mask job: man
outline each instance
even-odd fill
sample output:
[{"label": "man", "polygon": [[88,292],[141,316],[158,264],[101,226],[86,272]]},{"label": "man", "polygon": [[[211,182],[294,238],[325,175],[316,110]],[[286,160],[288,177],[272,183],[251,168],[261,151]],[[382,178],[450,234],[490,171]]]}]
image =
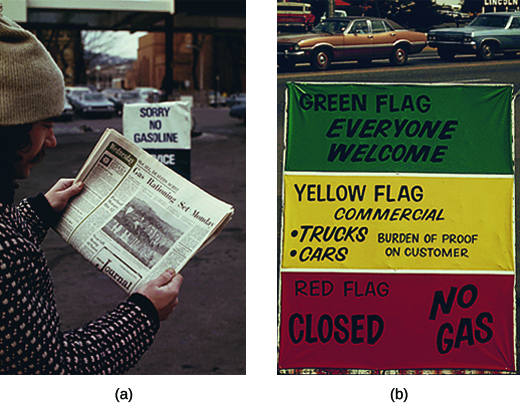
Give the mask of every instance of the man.
[{"label": "man", "polygon": [[112,311],[78,329],[62,333],[53,294],[53,286],[49,270],[40,245],[49,227],[54,224],[70,198],[80,193],[83,186],[70,179],[61,179],[45,194],[23,200],[18,207],[14,205],[15,180],[29,178],[32,167],[42,161],[46,149],[56,147],[56,139],[53,132],[54,117],[60,115],[64,105],[64,82],[61,72],[49,54],[35,36],[0,14],[0,374],[121,374],[134,366],[152,343],[162,320],[166,319],[178,303],[178,294],[183,278],[170,269],[135,293]]}]

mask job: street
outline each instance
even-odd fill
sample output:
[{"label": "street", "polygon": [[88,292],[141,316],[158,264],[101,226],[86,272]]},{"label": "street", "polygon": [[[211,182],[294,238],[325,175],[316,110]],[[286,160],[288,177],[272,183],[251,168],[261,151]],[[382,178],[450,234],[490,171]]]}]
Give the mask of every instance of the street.
[{"label": "street", "polygon": [[[245,272],[246,232],[245,172],[246,154],[246,127],[236,119],[229,117],[229,108],[194,108],[193,114],[197,122],[197,137],[192,137],[191,158],[191,181],[211,194],[235,207],[235,216],[215,240],[191,260],[182,271],[184,281],[179,297],[180,303],[168,320],[163,322],[153,345],[129,374],[246,374],[246,276]],[[55,295],[63,330],[78,328],[89,321],[101,317],[126,298],[125,294],[111,281],[100,273],[52,231],[48,232],[43,247],[55,285]],[[23,197],[46,191],[60,178],[70,178],[75,176],[97,140],[107,126],[122,132],[122,118],[88,120],[75,117],[71,122],[57,122],[54,127],[58,145],[47,153],[46,159],[33,169],[30,178],[21,182],[15,198],[18,202]]]}]

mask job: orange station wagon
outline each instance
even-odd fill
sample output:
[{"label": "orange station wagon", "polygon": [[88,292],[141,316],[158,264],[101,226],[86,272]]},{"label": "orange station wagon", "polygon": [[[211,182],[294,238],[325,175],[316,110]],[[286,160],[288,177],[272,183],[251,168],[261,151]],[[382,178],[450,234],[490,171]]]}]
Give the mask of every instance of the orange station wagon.
[{"label": "orange station wagon", "polygon": [[277,59],[280,69],[290,69],[298,62],[310,62],[315,69],[322,70],[328,69],[333,61],[344,61],[353,60],[368,64],[374,59],[389,59],[393,65],[404,65],[407,61],[409,55],[421,52],[427,46],[427,37],[425,33],[407,30],[390,20],[372,17],[343,17],[324,20],[309,33],[303,34],[279,35],[277,41]]}]

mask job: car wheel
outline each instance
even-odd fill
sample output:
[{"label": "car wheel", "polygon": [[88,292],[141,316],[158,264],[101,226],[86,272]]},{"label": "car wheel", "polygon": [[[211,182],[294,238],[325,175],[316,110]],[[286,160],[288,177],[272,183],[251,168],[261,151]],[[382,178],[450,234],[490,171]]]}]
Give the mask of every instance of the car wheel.
[{"label": "car wheel", "polygon": [[311,65],[316,69],[321,70],[325,70],[329,68],[331,64],[331,53],[325,49],[318,49],[313,52],[311,59]]},{"label": "car wheel", "polygon": [[401,46],[397,45],[399,46],[394,47],[390,56],[390,61],[393,65],[397,65],[400,66],[406,64],[408,57],[408,51],[405,47]]},{"label": "car wheel", "polygon": [[455,57],[456,53],[454,51],[444,48],[439,47],[437,51],[439,56],[442,60],[449,61],[453,61]]},{"label": "car wheel", "polygon": [[486,43],[483,43],[478,51],[478,57],[483,60],[491,60],[494,58],[495,54],[495,46],[493,43],[489,42],[484,42]]}]

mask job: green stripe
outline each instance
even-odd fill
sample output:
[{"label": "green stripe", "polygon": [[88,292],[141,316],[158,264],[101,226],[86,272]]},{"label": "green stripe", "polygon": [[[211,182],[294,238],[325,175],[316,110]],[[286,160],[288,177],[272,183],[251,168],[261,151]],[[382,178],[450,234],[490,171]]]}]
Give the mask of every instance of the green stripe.
[{"label": "green stripe", "polygon": [[298,83],[288,83],[286,159],[285,171],[366,172],[459,173],[478,174],[513,174],[512,135],[512,85],[425,85]]}]

